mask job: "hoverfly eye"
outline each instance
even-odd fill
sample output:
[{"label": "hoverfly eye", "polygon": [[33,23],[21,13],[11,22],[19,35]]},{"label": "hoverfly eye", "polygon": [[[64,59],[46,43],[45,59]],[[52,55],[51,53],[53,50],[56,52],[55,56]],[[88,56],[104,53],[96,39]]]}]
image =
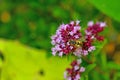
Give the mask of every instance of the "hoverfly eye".
[{"label": "hoverfly eye", "polygon": [[74,41],[70,41],[71,46],[72,45],[75,45],[77,43]]},{"label": "hoverfly eye", "polygon": [[74,42],[73,40],[73,44],[76,44],[75,40]]}]

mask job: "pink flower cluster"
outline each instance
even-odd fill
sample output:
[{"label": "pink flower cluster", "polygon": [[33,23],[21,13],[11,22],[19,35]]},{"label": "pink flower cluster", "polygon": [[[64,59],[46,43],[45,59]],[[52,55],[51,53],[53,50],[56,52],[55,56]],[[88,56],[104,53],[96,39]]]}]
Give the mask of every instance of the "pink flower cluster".
[{"label": "pink flower cluster", "polygon": [[[81,57],[81,55],[85,56],[89,53],[95,50],[96,49],[95,45],[92,44],[97,40],[99,41],[103,41],[104,39],[104,37],[99,34],[101,32],[105,29],[103,28],[107,25],[103,22],[92,23],[94,22],[92,21],[88,22],[88,26],[86,30],[84,32],[86,33],[82,34],[81,31],[81,26],[79,24],[80,21],[72,21],[68,24],[64,24],[60,25],[57,31],[56,30],[56,34],[51,37],[52,41],[53,42],[51,42],[54,47],[52,49],[52,53],[54,56],[57,55],[61,56],[71,54],[73,54],[78,57]],[[84,67],[80,67],[81,63],[81,59],[77,60],[74,60],[71,64],[71,68],[67,68],[65,72],[64,73],[64,78],[67,80],[80,80],[80,77],[81,73],[85,71],[85,68]]]},{"label": "pink flower cluster", "polygon": [[57,52],[59,56],[62,56],[63,54],[67,54],[66,55],[70,53],[75,51],[76,48],[72,45],[71,46],[69,42],[72,41],[74,41],[82,37],[81,36],[80,30],[81,28],[79,24],[79,21],[73,22],[73,21],[68,24],[64,24],[60,25],[60,26],[57,31],[56,34],[51,37],[52,39],[52,43],[51,41],[52,45],[56,46],[52,48],[52,54],[55,55],[56,55]]},{"label": "pink flower cluster", "polygon": [[91,22],[88,22],[88,27],[86,31],[85,31],[87,36],[94,38],[93,37],[100,41],[103,41],[104,39],[104,37],[99,35],[99,33],[103,31],[105,26],[106,26],[106,23],[104,22],[98,22],[94,24],[93,21],[89,21]]},{"label": "pink flower cluster", "polygon": [[80,77],[81,73],[85,71],[85,68],[84,67],[80,67],[81,59],[77,59],[79,60],[75,60],[71,63],[71,67],[73,68],[67,68],[65,72],[64,73],[64,78],[67,80],[80,80]]},{"label": "pink flower cluster", "polygon": [[56,55],[56,54],[60,56],[65,55],[71,54],[71,53],[75,55],[75,56],[88,55],[88,53],[93,51],[95,50],[95,46],[92,44],[95,40],[102,41],[104,40],[104,37],[99,35],[99,33],[103,31],[103,30],[106,25],[104,22],[98,22],[94,24],[92,21],[88,22],[88,27],[85,31],[85,35],[83,37],[83,34],[79,31],[81,30],[81,26],[79,24],[80,21],[72,21],[68,24],[64,24],[60,25],[60,26],[56,32],[56,34],[51,37],[52,41],[53,42],[51,42],[54,47],[52,49],[52,54],[55,55]]}]

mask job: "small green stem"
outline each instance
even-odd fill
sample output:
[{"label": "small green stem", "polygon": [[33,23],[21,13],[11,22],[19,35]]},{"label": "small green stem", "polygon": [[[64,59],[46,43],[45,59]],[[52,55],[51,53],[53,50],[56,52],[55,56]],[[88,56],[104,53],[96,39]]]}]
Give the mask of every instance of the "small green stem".
[{"label": "small green stem", "polygon": [[88,75],[85,75],[85,80],[88,80]]}]

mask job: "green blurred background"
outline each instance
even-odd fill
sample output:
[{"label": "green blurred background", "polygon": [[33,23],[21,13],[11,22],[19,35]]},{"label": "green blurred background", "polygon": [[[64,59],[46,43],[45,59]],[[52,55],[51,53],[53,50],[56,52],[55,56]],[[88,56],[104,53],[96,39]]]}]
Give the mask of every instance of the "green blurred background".
[{"label": "green blurred background", "polygon": [[101,52],[98,55],[95,60],[98,66],[89,74],[89,80],[120,80],[120,4],[119,6],[120,1],[118,0],[108,0],[110,1],[104,0],[52,0],[0,0],[0,80],[63,80],[63,73],[65,69],[69,64],[70,61],[66,60],[66,58],[51,57],[51,51],[50,36],[54,34],[56,30],[61,23],[67,23],[71,21],[72,20],[79,20],[81,21],[81,25],[86,27],[86,23],[91,20],[98,21],[105,21],[107,24],[107,28],[104,35],[108,41]]}]

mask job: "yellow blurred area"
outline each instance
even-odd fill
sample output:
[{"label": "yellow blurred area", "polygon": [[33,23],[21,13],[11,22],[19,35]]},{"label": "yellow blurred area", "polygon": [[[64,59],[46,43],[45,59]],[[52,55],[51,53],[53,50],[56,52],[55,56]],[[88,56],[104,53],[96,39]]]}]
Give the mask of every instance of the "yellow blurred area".
[{"label": "yellow blurred area", "polygon": [[29,47],[22,44],[17,41],[1,40],[0,38],[0,50],[4,57],[6,59],[2,61],[2,64],[0,60],[0,69],[2,69],[2,71],[1,80],[63,80],[63,72],[65,71],[66,67],[68,67],[71,61],[66,58],[62,57],[62,59],[58,57],[53,57],[47,58],[46,55],[47,54],[45,50],[40,50]]},{"label": "yellow blurred area", "polygon": [[120,51],[119,51],[115,53],[113,58],[116,63],[120,65]]},{"label": "yellow blurred area", "polygon": [[117,41],[118,44],[120,44],[120,34],[118,34]]},{"label": "yellow blurred area", "polygon": [[105,45],[104,50],[105,52],[111,55],[111,53],[112,55],[115,49],[115,43],[113,42],[110,43]]},{"label": "yellow blurred area", "polygon": [[11,16],[9,12],[7,11],[5,11],[1,13],[1,21],[4,23],[6,23],[10,21],[11,20]]}]

